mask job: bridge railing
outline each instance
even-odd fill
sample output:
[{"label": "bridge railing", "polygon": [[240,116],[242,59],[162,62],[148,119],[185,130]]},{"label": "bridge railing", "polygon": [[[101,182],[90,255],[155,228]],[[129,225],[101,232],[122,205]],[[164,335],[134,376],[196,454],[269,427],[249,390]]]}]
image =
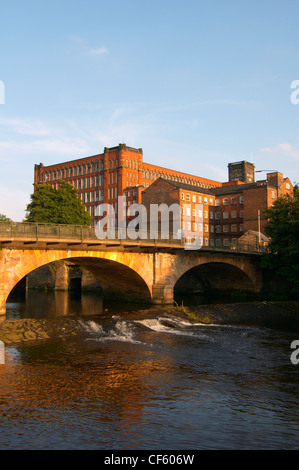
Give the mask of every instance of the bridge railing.
[{"label": "bridge railing", "polygon": [[29,223],[25,222],[15,222],[5,221],[0,223],[0,237],[23,238],[37,238],[35,239],[44,238],[69,239],[95,239],[97,238],[93,227],[76,225],[60,224]]},{"label": "bridge railing", "polygon": [[[135,242],[141,245],[154,244],[167,247],[172,246],[181,246],[187,249],[200,249],[183,237],[179,239],[174,238],[170,235],[168,239],[150,237],[148,233],[140,233],[137,239],[133,236],[135,232],[125,231],[116,229],[109,233],[102,239],[98,237],[95,228],[90,226],[37,223],[0,221],[0,242],[12,240],[23,240],[27,239],[36,241],[44,239],[54,239],[58,241],[76,240],[77,241],[98,241],[99,245],[103,241],[109,241],[118,240],[122,242],[128,241]],[[221,252],[226,251],[242,253],[261,253],[267,251],[267,247],[259,244],[258,240],[255,242],[246,242],[242,239],[235,242],[230,242],[224,246],[202,246],[201,249],[205,251],[217,251]]]}]

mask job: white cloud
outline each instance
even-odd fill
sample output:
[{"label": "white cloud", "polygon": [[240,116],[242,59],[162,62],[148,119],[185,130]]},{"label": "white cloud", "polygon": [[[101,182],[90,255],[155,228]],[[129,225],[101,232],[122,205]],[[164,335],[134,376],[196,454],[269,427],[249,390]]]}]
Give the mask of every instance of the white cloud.
[{"label": "white cloud", "polygon": [[[38,154],[42,155],[44,154],[73,156],[71,157],[76,158],[77,155],[86,154],[90,150],[88,144],[84,140],[80,139],[51,139],[27,141],[0,141],[0,158],[2,152],[11,152],[17,155],[24,153]],[[6,156],[3,153],[2,156]]]},{"label": "white cloud", "polygon": [[261,151],[265,153],[269,153],[282,156],[289,157],[295,159],[299,159],[299,150],[294,148],[291,144],[287,142],[284,142],[279,144],[272,148],[268,147],[262,148]]},{"label": "white cloud", "polygon": [[97,55],[99,56],[108,54],[108,51],[106,47],[98,47],[100,48],[91,49],[89,50],[89,54],[92,55]]},{"label": "white cloud", "polygon": [[7,127],[12,129],[19,134],[26,135],[32,135],[45,136],[50,134],[50,129],[42,122],[38,120],[25,119],[15,118],[0,118],[0,126]]},{"label": "white cloud", "polygon": [[86,40],[78,36],[74,36],[70,38],[71,44],[71,49],[77,53],[79,53],[85,55],[103,56],[109,53],[108,49],[104,46],[91,47],[86,41]]}]

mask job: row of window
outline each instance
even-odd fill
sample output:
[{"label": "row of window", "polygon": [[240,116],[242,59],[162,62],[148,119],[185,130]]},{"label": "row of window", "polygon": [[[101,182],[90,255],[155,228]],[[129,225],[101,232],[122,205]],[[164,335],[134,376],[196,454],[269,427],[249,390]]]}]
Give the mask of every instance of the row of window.
[{"label": "row of window", "polygon": [[101,170],[105,168],[103,166],[104,162],[102,160],[99,164],[98,160],[97,162],[94,162],[71,167],[47,172],[47,170],[44,174],[45,181],[53,181],[87,174],[92,173],[99,171],[99,165],[101,166]]},{"label": "row of window", "polygon": [[[239,196],[237,199],[237,197],[227,198],[223,198],[222,201],[222,205],[225,206],[229,204],[229,203],[232,205],[238,204],[236,203],[239,202],[239,204],[243,204],[244,201],[243,196]],[[217,198],[216,200],[215,198],[215,206],[220,206],[221,204],[221,200]]]},{"label": "row of window", "polygon": [[[198,209],[192,209],[192,211],[190,207],[182,207],[181,212],[183,217],[184,216],[190,217],[192,213],[192,217],[197,217],[201,219],[202,217],[207,218],[209,217],[209,215],[208,211],[202,211],[201,209],[197,210]],[[210,212],[210,218],[213,218],[213,212]]]},{"label": "row of window", "polygon": [[103,201],[104,197],[103,190],[98,190],[100,191],[95,191],[85,192],[79,193],[79,196],[84,204],[88,203],[93,202]]},{"label": "row of window", "polygon": [[200,195],[190,195],[190,193],[186,193],[186,195],[183,191],[181,194],[181,200],[183,201],[197,203],[202,204],[202,203],[206,204],[213,205],[213,198],[204,197]]},{"label": "row of window", "polygon": [[244,231],[244,225],[242,224],[234,224],[230,225],[225,225],[221,226],[219,225],[215,225],[215,233],[226,233],[230,232],[235,233],[239,231],[242,232]]},{"label": "row of window", "polygon": [[[196,217],[201,218],[203,217],[207,219],[207,218],[214,219],[214,212],[205,210],[205,211],[194,209],[189,208],[191,207],[182,207],[182,216],[186,216],[190,217],[192,214],[192,217]],[[227,212],[223,212],[222,217],[224,219],[232,218],[243,218],[244,211],[242,210],[238,212],[236,211],[232,211],[231,213]],[[221,217],[221,212],[215,212],[215,219],[220,221]]]},{"label": "row of window", "polygon": [[224,233],[230,233],[228,232],[235,233],[239,231],[243,233],[244,229],[244,228],[243,224],[237,225],[238,224],[226,225],[222,226],[218,225],[214,226],[214,225],[205,224],[194,222],[192,223],[183,221],[182,224],[182,229],[184,230],[196,232],[200,232],[204,231],[206,233],[210,232],[211,233],[217,233],[215,234]]},{"label": "row of window", "polygon": [[[98,176],[94,176],[70,180],[67,182],[75,187],[74,188],[78,189],[79,190],[83,189],[87,189],[95,187],[95,188],[100,187],[104,185],[104,176],[102,175],[96,175]],[[115,171],[115,173],[109,173],[109,177],[108,181],[108,185],[117,184],[118,180],[118,175]],[[60,185],[59,181],[58,183],[53,183],[52,186],[54,189],[58,189]]]},{"label": "row of window", "polygon": [[[222,214],[222,218],[224,219],[233,218],[239,218],[237,217],[243,218],[244,212],[243,210],[238,211],[240,212],[236,211],[231,211],[231,213],[230,213],[226,211],[225,210]],[[221,219],[221,212],[215,212],[215,219],[217,220]]]}]

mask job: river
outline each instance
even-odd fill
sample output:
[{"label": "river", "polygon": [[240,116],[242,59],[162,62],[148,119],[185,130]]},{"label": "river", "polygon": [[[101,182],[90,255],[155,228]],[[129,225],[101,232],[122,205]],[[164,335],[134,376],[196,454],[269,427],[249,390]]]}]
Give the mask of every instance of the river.
[{"label": "river", "polygon": [[[5,364],[0,365],[0,449],[86,450],[101,449],[133,450],[160,449],[166,450],[277,449],[299,449],[299,367],[290,362],[290,343],[296,339],[296,332],[247,324],[194,324],[169,314],[161,307],[160,312],[138,309],[131,305],[102,305],[101,301],[91,296],[71,299],[63,294],[59,301],[60,309],[54,294],[32,292],[26,302],[16,301],[7,305],[7,318],[53,318],[60,315],[70,316],[76,320],[82,333],[64,338],[55,338],[5,347]],[[90,312],[99,314],[92,317],[85,314]]]}]

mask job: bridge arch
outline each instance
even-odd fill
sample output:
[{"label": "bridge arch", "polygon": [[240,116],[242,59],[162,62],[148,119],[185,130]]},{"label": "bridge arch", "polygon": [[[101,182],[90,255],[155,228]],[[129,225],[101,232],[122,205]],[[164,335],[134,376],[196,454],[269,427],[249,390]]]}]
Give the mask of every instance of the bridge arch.
[{"label": "bridge arch", "polygon": [[177,281],[174,286],[174,299],[179,303],[187,301],[197,303],[201,303],[209,301],[219,295],[224,298],[235,293],[254,293],[255,290],[253,281],[245,271],[231,263],[217,262],[202,263],[185,271]]},{"label": "bridge arch", "polygon": [[196,254],[191,252],[189,253],[183,253],[177,256],[172,264],[171,274],[168,278],[168,286],[172,289],[174,294],[180,289],[180,283],[183,291],[183,282],[185,279],[185,289],[188,277],[201,279],[202,283],[198,290],[203,290],[211,288],[215,290],[244,291],[254,293],[259,292],[261,287],[261,273],[257,261],[245,255],[234,256],[233,254],[202,253]]},{"label": "bridge arch", "polygon": [[12,250],[7,250],[7,253],[2,253],[6,267],[5,277],[4,281],[5,287],[0,297],[0,313],[5,313],[5,305],[8,297],[13,288],[28,274],[40,267],[56,261],[66,261],[76,263],[90,271],[100,281],[105,297],[105,292],[112,298],[116,298],[120,300],[128,300],[142,302],[151,302],[152,294],[152,271],[148,269],[148,265],[150,254],[144,254],[144,259],[137,258],[129,253],[102,251],[96,251],[92,252],[88,251],[54,250],[30,250],[26,251]]}]

